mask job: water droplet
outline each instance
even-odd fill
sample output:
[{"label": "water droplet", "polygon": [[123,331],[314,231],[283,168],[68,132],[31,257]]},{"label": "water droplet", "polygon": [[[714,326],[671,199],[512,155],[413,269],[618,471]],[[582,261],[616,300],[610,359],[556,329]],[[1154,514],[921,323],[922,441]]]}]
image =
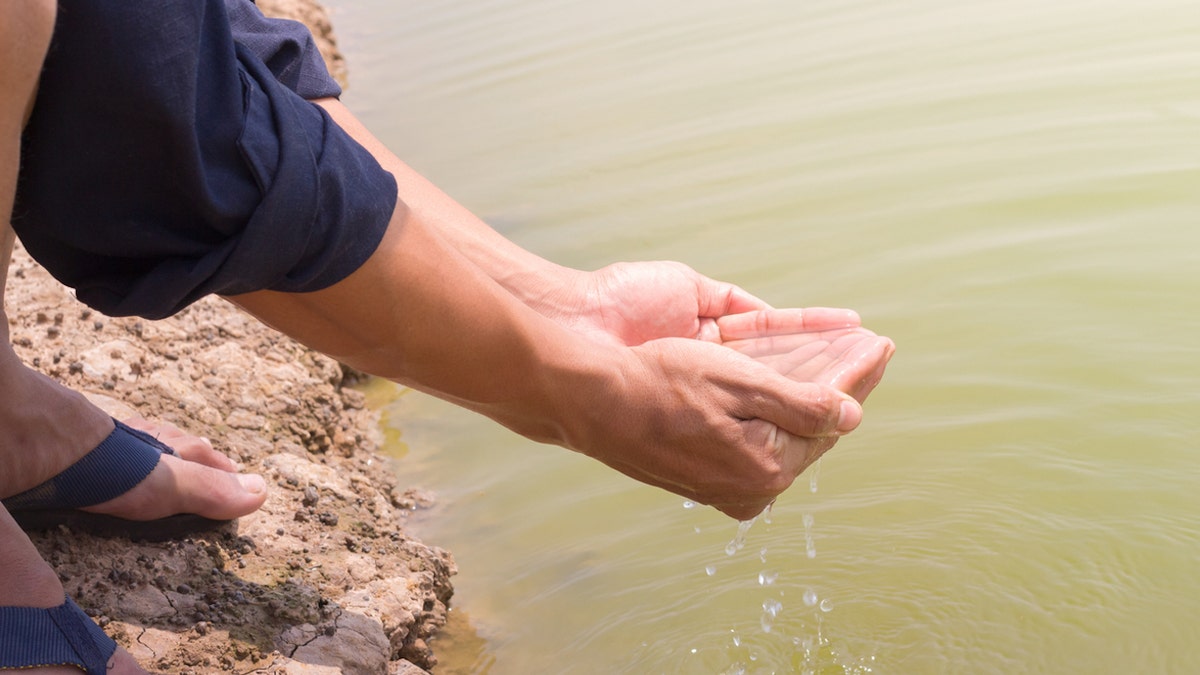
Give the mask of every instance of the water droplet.
[{"label": "water droplet", "polygon": [[816,555],[816,551],[815,544],[812,533],[812,529],[816,518],[810,512],[803,515],[803,522],[805,530],[806,554],[808,558],[813,559]]},{"label": "water droplet", "polygon": [[701,529],[699,526],[695,526],[694,528],[694,532],[698,534],[701,533]]},{"label": "water droplet", "polygon": [[833,603],[827,598],[820,601],[819,607],[822,612],[828,612],[832,611],[833,607]]},{"label": "water droplet", "polygon": [[815,494],[818,490],[818,480],[820,472],[821,462],[819,458],[813,467],[812,465],[810,476],[810,492]]},{"label": "water droplet", "polygon": [[686,499],[683,503],[683,509],[693,509],[698,505],[694,502]]},{"label": "water droplet", "polygon": [[705,567],[706,575],[711,577],[715,575],[717,571],[716,565],[709,565]]},{"label": "water droplet", "polygon": [[766,586],[773,585],[777,580],[779,575],[775,572],[763,571],[758,574],[758,582],[760,586]]},{"label": "water droplet", "polygon": [[761,627],[764,633],[771,633],[774,621],[782,609],[782,604],[773,599],[768,599],[763,602],[763,613],[760,620]]},{"label": "water droplet", "polygon": [[729,542],[725,548],[726,555],[731,556],[742,549],[745,545],[747,533],[756,520],[754,517],[750,519],[740,522],[734,539]]},{"label": "water droplet", "polygon": [[817,605],[818,601],[818,596],[814,589],[809,588],[805,590],[803,597],[803,601],[805,605],[811,607]]},{"label": "water droplet", "polygon": [[696,648],[692,648],[690,651],[690,653],[694,654],[698,653],[698,649]]},{"label": "water droplet", "polygon": [[766,564],[768,549],[764,546],[760,551],[760,561]]}]

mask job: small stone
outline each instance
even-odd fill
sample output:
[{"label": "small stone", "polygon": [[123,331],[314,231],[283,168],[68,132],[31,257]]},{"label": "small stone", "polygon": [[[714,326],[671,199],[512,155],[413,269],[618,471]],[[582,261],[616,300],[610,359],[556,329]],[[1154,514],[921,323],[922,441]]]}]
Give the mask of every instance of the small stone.
[{"label": "small stone", "polygon": [[319,494],[315,488],[312,485],[305,487],[302,502],[306,506],[310,507],[314,506],[319,502],[320,498]]}]

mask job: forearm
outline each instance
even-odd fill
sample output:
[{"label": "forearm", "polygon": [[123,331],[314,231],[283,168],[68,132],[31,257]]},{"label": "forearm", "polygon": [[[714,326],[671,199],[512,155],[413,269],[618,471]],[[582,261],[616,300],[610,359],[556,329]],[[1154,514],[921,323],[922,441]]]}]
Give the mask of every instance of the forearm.
[{"label": "forearm", "polygon": [[585,380],[593,387],[604,379],[601,364],[616,351],[601,349],[528,308],[492,280],[441,236],[444,228],[400,205],[378,250],[358,271],[328,289],[311,293],[293,294],[265,291],[230,298],[272,326],[310,346],[359,369],[428,392],[484,414],[528,437],[564,445],[566,435],[562,427],[568,400],[582,394],[576,379]]},{"label": "forearm", "polygon": [[487,275],[524,303],[535,306],[543,301],[542,294],[549,289],[569,284],[579,272],[555,264],[518,246],[501,235],[402,161],[376,138],[341,102],[334,99],[326,99],[315,102],[324,108],[338,124],[369,151],[397,180],[399,196],[413,214],[436,228],[444,240]]}]

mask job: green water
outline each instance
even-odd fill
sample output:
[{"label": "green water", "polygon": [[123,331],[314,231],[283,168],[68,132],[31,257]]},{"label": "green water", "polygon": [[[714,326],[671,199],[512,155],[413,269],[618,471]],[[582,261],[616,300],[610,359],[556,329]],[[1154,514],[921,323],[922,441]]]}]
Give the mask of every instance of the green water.
[{"label": "green water", "polygon": [[777,305],[850,306],[900,347],[862,425],[823,460],[814,492],[807,474],[746,534],[744,549],[725,555],[737,523],[562,450],[528,443],[483,419],[404,391],[383,406],[405,482],[436,491],[440,504],[419,521],[419,536],[453,551],[460,566],[452,630],[437,644],[446,673],[1200,673],[1200,299],[1200,4],[1172,0],[835,2],[678,0],[397,2],[333,0],[334,16],[352,71],[347,101],[396,152],[515,241],[553,260],[590,269],[618,259],[672,258],[741,285]]}]

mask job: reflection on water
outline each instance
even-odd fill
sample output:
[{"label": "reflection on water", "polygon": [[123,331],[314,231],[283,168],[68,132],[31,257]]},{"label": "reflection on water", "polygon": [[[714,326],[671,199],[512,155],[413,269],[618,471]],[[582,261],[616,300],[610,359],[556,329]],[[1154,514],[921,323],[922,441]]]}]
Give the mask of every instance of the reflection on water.
[{"label": "reflection on water", "polygon": [[777,305],[850,306],[900,347],[886,380],[868,403],[865,424],[822,460],[819,494],[814,470],[747,531],[710,509],[638,485],[570,452],[526,443],[485,420],[409,391],[385,407],[389,426],[407,447],[403,477],[442,496],[419,534],[457,555],[456,619],[467,626],[440,643],[445,673],[932,673],[1195,672],[1200,669],[1199,503],[1197,297],[1200,286],[1200,10],[1186,1],[796,2],[481,0],[442,4],[332,1],[353,76],[347,102],[403,157],[516,241],[559,262],[590,269],[621,258],[674,258],[741,285]]}]

